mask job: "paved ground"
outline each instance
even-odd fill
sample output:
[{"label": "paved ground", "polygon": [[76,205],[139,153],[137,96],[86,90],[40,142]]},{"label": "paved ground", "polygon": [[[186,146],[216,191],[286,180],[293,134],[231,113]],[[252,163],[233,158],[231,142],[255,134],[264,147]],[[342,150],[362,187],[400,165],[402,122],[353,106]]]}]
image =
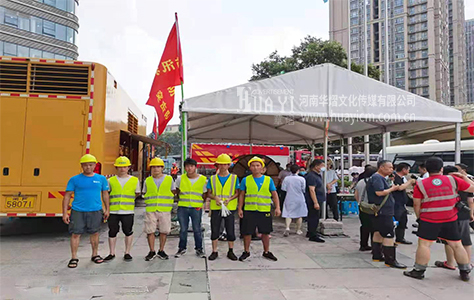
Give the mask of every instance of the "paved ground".
[{"label": "paved ground", "polygon": [[[271,243],[271,250],[280,259],[276,263],[261,258],[261,242],[252,242],[251,257],[247,262],[233,262],[225,258],[225,251],[221,252],[221,257],[212,262],[196,257],[191,251],[179,259],[143,261],[148,249],[143,232],[143,209],[137,209],[137,218],[135,227],[136,237],[132,251],[134,262],[125,262],[119,258],[112,262],[96,265],[90,262],[90,248],[86,239],[82,241],[79,252],[80,261],[77,269],[68,269],[66,265],[69,258],[69,241],[61,223],[48,221],[29,221],[30,226],[44,227],[47,222],[50,233],[8,236],[1,237],[0,252],[1,275],[0,294],[2,299],[148,299],[191,300],[210,299],[214,300],[253,299],[289,300],[322,299],[450,299],[474,299],[474,280],[467,284],[458,279],[458,272],[432,268],[428,269],[426,280],[418,281],[403,276],[402,271],[384,267],[382,263],[373,263],[369,253],[359,253],[358,248],[358,220],[356,216],[344,218],[344,229],[349,238],[328,238],[325,244],[308,243],[305,238],[293,234],[287,238],[283,238],[283,224],[280,220],[275,223],[275,231]],[[412,265],[416,246],[399,246],[398,256],[401,262]],[[106,242],[107,233],[105,226],[101,234],[100,254],[106,256],[108,249]],[[176,252],[178,237],[171,237],[165,249],[169,254]],[[431,263],[445,255],[440,244],[434,246]],[[210,245],[207,216],[204,220],[206,230],[205,234],[206,252],[210,254]],[[123,234],[118,241],[118,253],[123,252]],[[241,253],[243,246],[241,241],[237,241],[235,249],[237,254]],[[408,239],[416,242],[410,226]],[[190,234],[189,249],[193,248],[193,242]],[[220,248],[226,250],[226,244],[221,241]],[[12,224],[2,226],[3,232]]]}]

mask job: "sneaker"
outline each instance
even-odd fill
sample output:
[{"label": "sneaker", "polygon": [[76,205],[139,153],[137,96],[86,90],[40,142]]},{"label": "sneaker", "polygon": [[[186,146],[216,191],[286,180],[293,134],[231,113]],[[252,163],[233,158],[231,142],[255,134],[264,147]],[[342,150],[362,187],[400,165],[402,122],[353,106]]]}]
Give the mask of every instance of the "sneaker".
[{"label": "sneaker", "polygon": [[410,271],[405,271],[402,273],[406,276],[421,280],[422,279],[424,278],[424,271],[419,271],[414,269]]},{"label": "sneaker", "polygon": [[303,231],[299,230],[297,230],[296,233],[298,235],[302,235],[303,233]]},{"label": "sneaker", "polygon": [[218,255],[218,252],[212,252],[210,256],[207,258],[212,261],[216,259],[217,259]]},{"label": "sneaker", "polygon": [[223,234],[219,236],[218,240],[221,241],[227,241],[227,237],[225,233],[223,233]]},{"label": "sneaker", "polygon": [[197,249],[196,251],[196,255],[201,258],[205,258],[206,256],[203,250],[204,249]]},{"label": "sneaker", "polygon": [[268,259],[273,261],[277,261],[278,259],[274,256],[272,252],[268,251],[268,252],[265,253],[264,251],[263,256],[264,257]]},{"label": "sneaker", "polygon": [[150,251],[146,257],[145,258],[146,261],[150,261],[154,259],[156,256],[156,252],[154,251]]},{"label": "sneaker", "polygon": [[125,261],[129,261],[133,260],[133,257],[129,254],[128,253],[124,255],[124,259]]},{"label": "sneaker", "polygon": [[290,232],[288,231],[290,230],[285,230],[283,235],[284,237],[288,237]]},{"label": "sneaker", "polygon": [[310,232],[308,231],[305,236],[307,238],[311,237],[310,236]]},{"label": "sneaker", "polygon": [[227,254],[227,256],[230,260],[235,261],[239,260],[238,259],[236,255],[234,254],[233,250],[229,250]]},{"label": "sneaker", "polygon": [[159,251],[157,254],[157,255],[160,259],[165,260],[169,259],[169,256],[164,252],[166,251]]},{"label": "sneaker", "polygon": [[250,258],[250,252],[247,252],[245,250],[239,258],[239,261],[245,261],[249,256]]},{"label": "sneaker", "polygon": [[109,261],[114,259],[115,257],[115,255],[109,254],[108,256],[104,258],[104,261]]},{"label": "sneaker", "polygon": [[470,280],[470,274],[469,276],[470,270],[460,270],[460,274],[461,280],[462,280],[466,282]]},{"label": "sneaker", "polygon": [[371,251],[372,249],[372,247],[368,246],[360,246],[359,251]]},{"label": "sneaker", "polygon": [[177,253],[175,254],[175,258],[178,258],[186,253],[186,249],[179,249]]}]

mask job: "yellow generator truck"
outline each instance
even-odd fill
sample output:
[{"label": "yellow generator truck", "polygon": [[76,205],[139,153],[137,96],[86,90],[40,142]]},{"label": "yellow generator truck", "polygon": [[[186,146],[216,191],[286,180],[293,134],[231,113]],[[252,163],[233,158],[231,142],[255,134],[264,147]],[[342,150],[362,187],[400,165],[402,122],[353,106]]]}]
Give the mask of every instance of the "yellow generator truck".
[{"label": "yellow generator truck", "polygon": [[141,178],[146,167],[145,144],[162,145],[158,142],[145,136],[147,120],[135,104],[121,88],[104,66],[98,63],[30,58],[0,57],[0,216],[15,217],[62,217],[62,201],[68,179],[81,172],[79,160],[82,155],[89,153],[97,157],[98,163],[95,172],[106,176],[114,174],[113,161],[120,155],[130,157],[132,164],[132,172]]}]

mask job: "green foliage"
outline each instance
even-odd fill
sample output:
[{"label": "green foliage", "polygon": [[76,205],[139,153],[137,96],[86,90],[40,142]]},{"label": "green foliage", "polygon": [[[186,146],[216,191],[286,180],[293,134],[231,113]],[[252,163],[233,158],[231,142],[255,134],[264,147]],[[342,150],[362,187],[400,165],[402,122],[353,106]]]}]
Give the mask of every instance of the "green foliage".
[{"label": "green foliage", "polygon": [[[181,147],[182,143],[181,132],[175,132],[173,133],[163,133],[160,137],[159,135],[158,140],[168,143],[171,147],[171,151],[166,154],[171,155],[180,155],[181,153]],[[165,156],[166,152],[165,148],[155,148],[155,155],[160,156]]]},{"label": "green foliage", "polygon": [[[325,63],[331,63],[346,68],[347,66],[347,56],[345,51],[341,44],[335,41],[325,41],[315,37],[308,36],[303,39],[300,45],[296,46],[292,49],[292,55],[288,57],[280,56],[277,51],[272,52],[265,60],[257,64],[252,64],[252,70],[253,74],[249,81],[258,80],[275,76],[285,73],[306,68]],[[379,80],[380,76],[380,71],[375,67],[369,64],[369,77]],[[352,63],[350,69],[363,75],[364,70],[363,66]]]}]

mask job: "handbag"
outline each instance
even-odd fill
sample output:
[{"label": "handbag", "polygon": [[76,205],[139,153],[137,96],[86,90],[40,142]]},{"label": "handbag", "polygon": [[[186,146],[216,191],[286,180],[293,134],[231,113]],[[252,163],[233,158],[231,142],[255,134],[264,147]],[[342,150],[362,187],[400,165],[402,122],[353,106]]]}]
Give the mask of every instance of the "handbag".
[{"label": "handbag", "polygon": [[[373,204],[363,201],[360,202],[359,206],[361,211],[364,213],[377,216],[382,207],[384,206],[390,195],[390,193],[386,195],[380,205]],[[365,191],[367,194],[367,186],[368,180],[364,179],[364,180],[366,183],[366,191]]]}]

